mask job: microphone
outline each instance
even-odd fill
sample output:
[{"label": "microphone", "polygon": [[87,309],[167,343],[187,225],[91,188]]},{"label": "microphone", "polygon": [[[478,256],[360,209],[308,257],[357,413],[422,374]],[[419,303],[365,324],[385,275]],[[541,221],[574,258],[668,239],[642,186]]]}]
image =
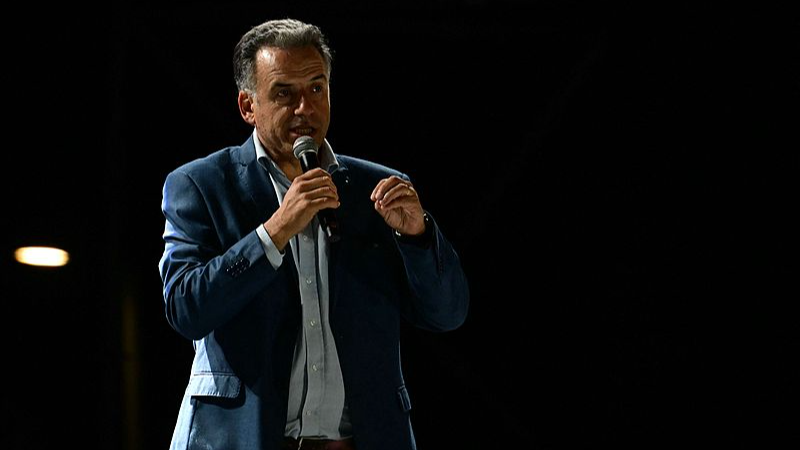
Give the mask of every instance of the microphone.
[{"label": "microphone", "polygon": [[[293,143],[293,155],[300,161],[302,169],[304,173],[320,166],[318,158],[318,149],[315,142],[311,136],[301,136]],[[323,230],[328,238],[332,242],[338,242],[341,238],[339,231],[339,225],[333,210],[328,207],[319,211],[317,216]]]}]

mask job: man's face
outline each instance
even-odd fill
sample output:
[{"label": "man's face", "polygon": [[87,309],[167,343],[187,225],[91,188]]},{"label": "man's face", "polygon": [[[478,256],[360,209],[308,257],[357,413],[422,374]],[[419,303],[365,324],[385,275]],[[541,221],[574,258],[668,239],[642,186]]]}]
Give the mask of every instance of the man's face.
[{"label": "man's face", "polygon": [[307,135],[313,137],[318,146],[321,145],[329,127],[330,115],[329,78],[324,59],[314,47],[309,46],[295,49],[282,49],[271,47],[262,48],[258,53],[256,59],[256,97],[253,103],[253,115],[259,138],[270,153],[276,155],[291,156],[293,144],[298,137]]}]

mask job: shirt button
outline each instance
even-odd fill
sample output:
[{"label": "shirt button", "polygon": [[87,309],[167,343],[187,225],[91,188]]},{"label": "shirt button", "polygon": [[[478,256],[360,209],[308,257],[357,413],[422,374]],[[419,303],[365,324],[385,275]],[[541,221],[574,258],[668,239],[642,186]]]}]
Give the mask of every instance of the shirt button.
[{"label": "shirt button", "polygon": [[313,415],[312,414],[312,411],[306,411],[306,415],[309,416]]},{"label": "shirt button", "polygon": [[308,239],[309,239],[307,235],[303,235],[303,241],[308,241]]},{"label": "shirt button", "polygon": [[310,320],[309,324],[312,328],[313,327],[316,325],[316,321],[314,320]]},{"label": "shirt button", "polygon": [[306,283],[310,285],[312,283],[312,279],[310,278],[306,278]]},{"label": "shirt button", "polygon": [[315,364],[312,365],[312,370],[316,372],[317,370],[318,372],[318,366]]}]

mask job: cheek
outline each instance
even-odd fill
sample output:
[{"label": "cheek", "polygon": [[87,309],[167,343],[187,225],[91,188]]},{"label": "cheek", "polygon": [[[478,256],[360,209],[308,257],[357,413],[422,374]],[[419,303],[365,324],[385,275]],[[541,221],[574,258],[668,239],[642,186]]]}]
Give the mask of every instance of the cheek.
[{"label": "cheek", "polygon": [[326,97],[321,99],[318,103],[318,107],[324,112],[329,114],[330,108],[330,102],[329,98]]},{"label": "cheek", "polygon": [[[269,145],[273,148],[281,148],[286,145],[288,125],[292,115],[286,113],[285,109],[277,108],[269,111],[261,111],[258,117],[258,126],[263,139],[267,140]],[[291,147],[291,143],[288,145]]]},{"label": "cheek", "polygon": [[263,109],[259,111],[256,117],[257,123],[260,128],[264,130],[270,130],[270,132],[277,132],[286,121],[284,112],[276,108],[271,108],[269,109]]}]

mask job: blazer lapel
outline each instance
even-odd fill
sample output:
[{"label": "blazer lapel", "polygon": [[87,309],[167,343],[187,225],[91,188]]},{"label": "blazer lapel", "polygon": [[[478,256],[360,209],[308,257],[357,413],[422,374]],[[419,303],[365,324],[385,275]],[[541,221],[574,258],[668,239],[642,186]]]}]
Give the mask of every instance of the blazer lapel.
[{"label": "blazer lapel", "polygon": [[[268,173],[257,160],[252,134],[249,139],[234,152],[234,157],[238,183],[233,183],[238,187],[240,199],[253,223],[253,229],[267,221],[279,206],[276,192]],[[284,262],[284,267],[291,267],[290,274],[296,281],[298,272],[294,267],[294,259],[291,248],[288,244],[285,249]]]},{"label": "blazer lapel", "polygon": [[240,147],[236,150],[235,154],[237,173],[237,186],[240,186],[240,197],[246,206],[248,214],[255,223],[264,223],[279,206],[275,191],[267,172],[256,160],[255,148],[252,136]]}]

